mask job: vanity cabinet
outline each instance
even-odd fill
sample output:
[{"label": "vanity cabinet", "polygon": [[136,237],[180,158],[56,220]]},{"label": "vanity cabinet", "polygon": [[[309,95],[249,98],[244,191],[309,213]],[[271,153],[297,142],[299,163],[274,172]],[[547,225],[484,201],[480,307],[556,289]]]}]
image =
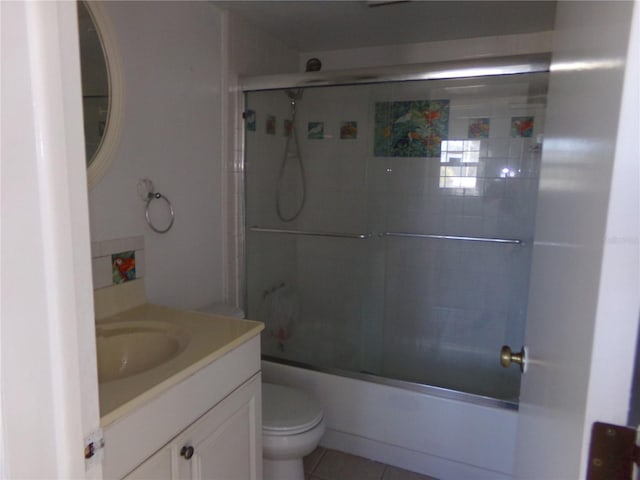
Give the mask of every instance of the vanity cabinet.
[{"label": "vanity cabinet", "polygon": [[260,480],[262,476],[261,421],[261,380],[259,372],[198,419],[128,475],[125,480],[221,479],[228,480]]},{"label": "vanity cabinet", "polygon": [[[186,350],[175,359],[149,371],[100,385],[101,406],[114,406],[102,416],[104,443],[103,478],[110,480],[131,479],[163,479],[190,478],[260,480],[262,473],[260,355],[260,334],[262,323],[219,317],[209,319],[192,312],[175,313],[177,323],[189,331],[190,343]],[[161,317],[161,310],[147,306],[141,311],[131,311],[131,318],[149,317],[169,322],[169,316]],[[131,322],[125,311],[118,320],[122,322]]]}]

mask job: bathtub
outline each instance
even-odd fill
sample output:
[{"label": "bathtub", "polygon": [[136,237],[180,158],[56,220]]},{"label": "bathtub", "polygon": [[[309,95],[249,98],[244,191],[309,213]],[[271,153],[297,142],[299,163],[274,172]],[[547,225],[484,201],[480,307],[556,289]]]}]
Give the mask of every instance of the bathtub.
[{"label": "bathtub", "polygon": [[486,399],[466,401],[464,395],[429,387],[416,391],[273,362],[262,359],[262,372],[264,381],[297,387],[313,393],[324,405],[328,428],[321,442],[321,446],[346,452],[444,480],[479,479],[494,480],[511,479],[513,474],[517,420],[517,409]]}]

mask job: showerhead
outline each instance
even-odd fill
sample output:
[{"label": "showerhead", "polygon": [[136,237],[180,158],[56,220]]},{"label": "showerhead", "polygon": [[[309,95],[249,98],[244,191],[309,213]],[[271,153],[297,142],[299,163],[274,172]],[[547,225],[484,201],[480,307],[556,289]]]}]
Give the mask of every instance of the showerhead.
[{"label": "showerhead", "polygon": [[301,88],[295,90],[291,89],[287,89],[284,91],[285,93],[290,99],[294,101],[299,100],[302,98],[304,90]]}]

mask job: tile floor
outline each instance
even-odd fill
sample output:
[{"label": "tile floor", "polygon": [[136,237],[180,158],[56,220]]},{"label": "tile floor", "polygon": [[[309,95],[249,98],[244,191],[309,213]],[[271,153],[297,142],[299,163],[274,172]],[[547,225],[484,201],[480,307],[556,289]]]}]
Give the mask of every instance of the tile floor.
[{"label": "tile floor", "polygon": [[388,465],[334,450],[319,447],[304,459],[305,480],[436,480],[436,479]]}]

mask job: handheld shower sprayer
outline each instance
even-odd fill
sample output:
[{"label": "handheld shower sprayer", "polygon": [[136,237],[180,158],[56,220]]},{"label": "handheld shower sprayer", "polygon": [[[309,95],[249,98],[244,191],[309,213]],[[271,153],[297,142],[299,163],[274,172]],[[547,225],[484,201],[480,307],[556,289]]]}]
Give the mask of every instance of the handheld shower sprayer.
[{"label": "handheld shower sprayer", "polygon": [[[284,153],[280,169],[276,190],[276,211],[279,219],[284,222],[290,222],[294,220],[299,216],[303,209],[306,201],[306,181],[304,167],[300,152],[296,126],[296,102],[302,99],[304,91],[300,88],[295,90],[291,89],[285,90],[285,94],[290,98],[291,110],[291,130],[287,136]],[[283,213],[282,200],[285,173],[289,163],[293,166],[297,166],[299,170],[300,188],[300,199],[297,207],[293,213],[288,215]]]}]

